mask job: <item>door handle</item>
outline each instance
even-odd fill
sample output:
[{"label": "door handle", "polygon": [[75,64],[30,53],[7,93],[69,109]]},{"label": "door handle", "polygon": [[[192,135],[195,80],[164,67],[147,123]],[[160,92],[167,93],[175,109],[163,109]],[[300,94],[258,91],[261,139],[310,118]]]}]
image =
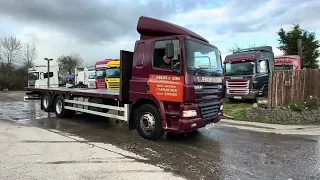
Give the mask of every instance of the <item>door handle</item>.
[{"label": "door handle", "polygon": [[146,91],[150,90],[150,88],[148,84],[145,84],[145,89]]}]

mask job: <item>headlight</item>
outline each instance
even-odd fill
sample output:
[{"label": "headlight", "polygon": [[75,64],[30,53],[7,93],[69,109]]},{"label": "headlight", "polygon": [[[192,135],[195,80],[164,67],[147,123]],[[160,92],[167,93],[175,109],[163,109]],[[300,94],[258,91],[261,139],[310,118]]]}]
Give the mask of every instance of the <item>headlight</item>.
[{"label": "headlight", "polygon": [[184,111],[183,112],[183,117],[192,117],[197,116],[197,114],[196,110],[186,110]]},{"label": "headlight", "polygon": [[220,109],[222,112],[223,108],[223,105],[220,105]]}]

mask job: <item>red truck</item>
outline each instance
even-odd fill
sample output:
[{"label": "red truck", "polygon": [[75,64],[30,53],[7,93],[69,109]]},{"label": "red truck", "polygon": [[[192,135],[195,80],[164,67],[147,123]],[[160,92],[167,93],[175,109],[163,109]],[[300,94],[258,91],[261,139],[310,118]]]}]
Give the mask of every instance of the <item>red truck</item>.
[{"label": "red truck", "polygon": [[104,59],[106,60],[97,61],[95,65],[96,75],[95,83],[96,89],[106,89],[105,79],[106,75],[106,64],[110,61],[112,60],[110,59]]},{"label": "red truck", "polygon": [[299,55],[285,55],[283,56],[279,56],[275,57],[274,62],[274,67],[275,71],[288,70],[300,70],[301,68],[301,60]]},{"label": "red truck", "polygon": [[[136,40],[134,52],[120,50],[120,59],[121,63],[120,68],[121,73],[120,78],[120,90],[78,89],[62,88],[26,88],[29,94],[38,94],[41,98],[41,109],[47,112],[55,112],[56,116],[60,118],[72,117],[76,111],[117,119],[128,123],[129,130],[137,129],[138,133],[144,138],[150,140],[158,140],[165,132],[176,133],[183,133],[190,132],[219,121],[222,114],[223,106],[222,98],[223,94],[223,78],[221,54],[219,50],[205,39],[197,34],[189,30],[171,23],[143,16],[138,19],[137,30],[140,35],[140,40]],[[118,115],[108,113],[109,109],[119,111]],[[169,64],[164,64],[164,56],[170,59]]]}]

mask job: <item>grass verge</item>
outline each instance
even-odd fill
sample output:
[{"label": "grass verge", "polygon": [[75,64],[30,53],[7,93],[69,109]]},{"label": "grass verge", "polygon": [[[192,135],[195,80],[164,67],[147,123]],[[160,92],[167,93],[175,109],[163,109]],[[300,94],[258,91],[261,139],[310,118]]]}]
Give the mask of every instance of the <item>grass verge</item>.
[{"label": "grass verge", "polygon": [[237,120],[245,120],[245,116],[248,109],[252,107],[252,104],[248,103],[238,103],[224,102],[223,107],[223,113],[227,116],[231,116],[233,118]]}]

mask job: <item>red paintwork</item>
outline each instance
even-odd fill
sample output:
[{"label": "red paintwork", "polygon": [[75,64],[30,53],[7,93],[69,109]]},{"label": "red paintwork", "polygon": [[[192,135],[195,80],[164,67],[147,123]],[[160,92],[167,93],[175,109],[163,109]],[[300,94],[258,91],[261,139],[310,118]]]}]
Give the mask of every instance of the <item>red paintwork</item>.
[{"label": "red paintwork", "polygon": [[275,66],[280,65],[278,66],[283,65],[294,65],[295,67],[294,71],[295,70],[300,70],[301,68],[301,61],[300,56],[296,55],[286,55],[284,56],[278,56],[274,58],[274,64]]},{"label": "red paintwork", "polygon": [[194,32],[191,31],[183,27],[179,26],[178,25],[152,18],[141,16],[138,21],[137,28],[137,30],[140,35],[140,40],[145,40],[160,37],[162,37],[174,35],[180,35],[189,36],[198,39],[207,43],[209,43],[209,41]]},{"label": "red paintwork", "polygon": [[[105,59],[103,60],[97,61],[95,65],[95,69],[96,71],[99,70],[106,70],[106,64],[110,61],[112,61],[112,59]],[[95,88],[98,89],[106,89],[105,82],[105,78],[96,78],[95,81],[95,86],[96,84]]]}]

